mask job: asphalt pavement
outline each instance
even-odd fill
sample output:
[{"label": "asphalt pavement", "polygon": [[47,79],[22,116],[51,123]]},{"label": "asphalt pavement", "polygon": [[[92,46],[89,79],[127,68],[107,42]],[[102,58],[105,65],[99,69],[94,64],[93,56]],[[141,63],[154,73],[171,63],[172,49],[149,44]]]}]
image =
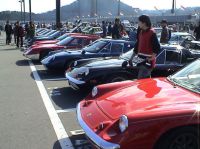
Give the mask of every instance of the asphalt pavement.
[{"label": "asphalt pavement", "polygon": [[78,124],[76,118],[76,104],[83,99],[88,94],[85,92],[78,92],[71,89],[68,85],[63,72],[52,72],[45,70],[43,66],[38,62],[33,62],[22,56],[22,52],[13,44],[9,46],[5,45],[5,34],[0,35],[0,110],[0,149],[77,149],[88,149],[92,148]]}]

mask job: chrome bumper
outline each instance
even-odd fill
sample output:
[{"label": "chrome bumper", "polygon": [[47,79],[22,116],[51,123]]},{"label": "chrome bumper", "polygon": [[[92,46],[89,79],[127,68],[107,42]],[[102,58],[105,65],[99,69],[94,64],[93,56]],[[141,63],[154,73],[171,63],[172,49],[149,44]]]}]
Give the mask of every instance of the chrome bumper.
[{"label": "chrome bumper", "polygon": [[23,54],[24,56],[32,60],[39,60],[39,54],[33,54],[29,55]]},{"label": "chrome bumper", "polygon": [[82,118],[81,114],[80,103],[79,103],[77,107],[77,118],[80,125],[86,134],[89,139],[97,146],[102,149],[120,149],[120,145],[118,144],[111,143],[104,140],[92,131],[87,125]]},{"label": "chrome bumper", "polygon": [[73,78],[66,73],[65,75],[68,81],[69,80],[70,82],[74,82],[72,83],[80,85],[87,83],[85,81],[81,81]]}]

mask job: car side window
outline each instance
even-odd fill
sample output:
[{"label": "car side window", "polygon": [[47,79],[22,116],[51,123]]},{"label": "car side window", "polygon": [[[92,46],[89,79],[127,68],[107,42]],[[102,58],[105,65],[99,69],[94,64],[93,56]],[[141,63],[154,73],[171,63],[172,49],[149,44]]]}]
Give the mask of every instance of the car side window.
[{"label": "car side window", "polygon": [[175,51],[174,49],[174,51],[166,50],[166,55],[165,64],[171,64],[176,63],[180,63],[181,55],[179,51]]},{"label": "car side window", "polygon": [[162,48],[159,54],[157,55],[156,60],[156,64],[164,64],[165,60],[166,50]]},{"label": "car side window", "polygon": [[123,51],[124,43],[112,43],[111,52],[114,53],[122,53]]},{"label": "car side window", "polygon": [[73,39],[69,45],[70,46],[75,46],[83,44],[82,43],[82,39],[78,38],[75,38],[74,41]]},{"label": "car side window", "polygon": [[111,44],[109,44],[105,46],[100,52],[101,53],[110,53],[111,48]]}]

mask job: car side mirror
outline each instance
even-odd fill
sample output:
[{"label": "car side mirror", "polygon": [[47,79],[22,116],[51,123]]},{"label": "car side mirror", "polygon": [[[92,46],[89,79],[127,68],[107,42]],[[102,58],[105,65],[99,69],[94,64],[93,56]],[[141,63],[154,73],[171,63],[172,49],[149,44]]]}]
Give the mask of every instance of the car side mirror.
[{"label": "car side mirror", "polygon": [[122,68],[126,68],[128,64],[127,60],[126,62],[125,60],[122,64]]}]

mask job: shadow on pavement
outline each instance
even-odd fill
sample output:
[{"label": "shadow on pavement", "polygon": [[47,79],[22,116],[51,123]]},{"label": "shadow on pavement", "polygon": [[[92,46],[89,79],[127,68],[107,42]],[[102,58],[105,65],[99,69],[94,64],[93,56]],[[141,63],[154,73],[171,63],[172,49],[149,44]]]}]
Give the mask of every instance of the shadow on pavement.
[{"label": "shadow on pavement", "polygon": [[16,61],[16,65],[19,66],[29,66],[28,60],[26,59],[22,60],[20,60]]},{"label": "shadow on pavement", "polygon": [[[63,78],[64,81],[65,77],[63,72],[61,72],[53,71],[45,70],[37,70],[37,71],[39,75],[41,80],[57,81],[57,78]],[[34,78],[32,74],[34,72],[31,72],[31,76],[34,80]],[[50,79],[52,80],[49,80]]]},{"label": "shadow on pavement", "polygon": [[[74,149],[94,149],[91,144],[85,136],[83,133],[82,135],[80,135],[70,136],[69,138],[71,141],[73,145]],[[59,141],[57,140],[54,144],[53,149],[61,149]]]},{"label": "shadow on pavement", "polygon": [[67,109],[76,108],[77,104],[87,96],[89,91],[76,91],[72,89],[69,87],[65,87],[61,88],[53,89],[51,93],[50,94],[51,98],[56,105],[62,109]]}]

